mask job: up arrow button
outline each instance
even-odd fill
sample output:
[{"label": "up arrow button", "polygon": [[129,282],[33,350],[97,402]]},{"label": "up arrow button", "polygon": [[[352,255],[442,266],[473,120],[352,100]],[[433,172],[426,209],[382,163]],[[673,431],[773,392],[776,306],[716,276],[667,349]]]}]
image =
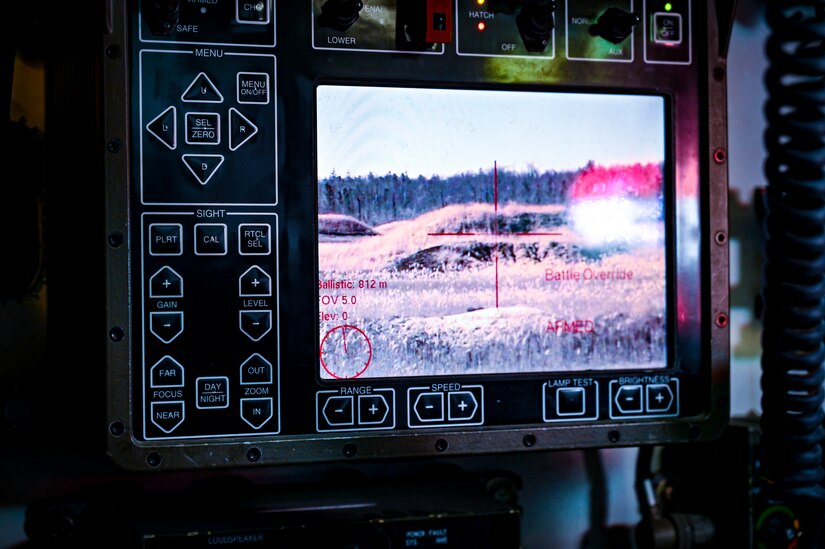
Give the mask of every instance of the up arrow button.
[{"label": "up arrow button", "polygon": [[222,95],[206,74],[201,71],[188,87],[181,97],[182,101],[189,102],[222,103],[224,99]]}]

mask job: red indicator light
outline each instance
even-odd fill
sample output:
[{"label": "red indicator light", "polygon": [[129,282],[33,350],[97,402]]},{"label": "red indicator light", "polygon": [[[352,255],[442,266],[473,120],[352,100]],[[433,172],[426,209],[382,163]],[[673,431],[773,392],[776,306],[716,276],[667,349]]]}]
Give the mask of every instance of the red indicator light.
[{"label": "red indicator light", "polygon": [[477,25],[478,32],[479,31],[484,31],[486,28],[486,24],[483,22],[479,22]]}]

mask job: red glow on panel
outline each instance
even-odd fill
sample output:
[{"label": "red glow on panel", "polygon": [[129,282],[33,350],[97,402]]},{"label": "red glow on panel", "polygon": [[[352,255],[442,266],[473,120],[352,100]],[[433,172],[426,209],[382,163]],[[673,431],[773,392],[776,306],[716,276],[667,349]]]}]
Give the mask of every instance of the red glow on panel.
[{"label": "red glow on panel", "polygon": [[600,198],[614,196],[620,196],[640,198],[647,198],[659,196],[663,192],[662,183],[663,177],[660,165],[654,163],[644,164],[636,164],[605,167],[597,165],[592,165],[586,168],[571,186],[569,192],[569,198],[575,199]]},{"label": "red glow on panel", "polygon": [[484,31],[486,28],[486,24],[483,22],[479,22],[477,25],[478,32],[479,31]]}]

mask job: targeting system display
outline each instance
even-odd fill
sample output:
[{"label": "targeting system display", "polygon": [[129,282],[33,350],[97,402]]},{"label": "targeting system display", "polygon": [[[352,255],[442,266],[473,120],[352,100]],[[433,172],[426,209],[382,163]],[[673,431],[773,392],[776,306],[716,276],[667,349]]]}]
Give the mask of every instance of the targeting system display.
[{"label": "targeting system display", "polygon": [[[667,367],[668,323],[665,180],[666,150],[665,100],[662,96],[579,93],[320,85],[316,90],[317,128],[320,375],[325,379],[383,378],[562,372],[616,369],[659,369]],[[369,104],[368,114],[358,107]]]},{"label": "targeting system display", "polygon": [[103,79],[107,140],[126,144],[106,158],[109,453],[118,464],[129,469],[184,469],[682,442],[714,438],[727,423],[729,334],[728,323],[726,133],[724,59],[716,13],[703,2],[646,0],[553,2],[486,0],[363,0],[156,2],[109,3],[107,48]]}]

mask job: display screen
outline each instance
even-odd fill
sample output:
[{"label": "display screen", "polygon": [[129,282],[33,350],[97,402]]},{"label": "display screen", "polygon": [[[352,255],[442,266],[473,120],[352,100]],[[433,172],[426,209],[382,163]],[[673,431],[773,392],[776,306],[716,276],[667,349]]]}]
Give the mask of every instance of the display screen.
[{"label": "display screen", "polygon": [[316,87],[319,339],[319,374],[322,379],[384,378],[625,369],[666,368],[668,307],[666,236],[666,102],[664,96],[533,91],[321,85]]}]

